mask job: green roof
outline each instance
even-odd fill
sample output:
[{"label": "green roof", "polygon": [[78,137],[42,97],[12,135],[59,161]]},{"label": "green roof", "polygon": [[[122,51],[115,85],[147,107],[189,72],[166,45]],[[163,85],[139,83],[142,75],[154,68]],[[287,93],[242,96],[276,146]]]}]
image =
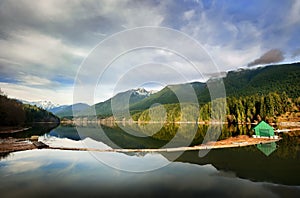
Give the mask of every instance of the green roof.
[{"label": "green roof", "polygon": [[273,127],[270,126],[270,125],[263,121],[261,121],[258,125],[253,128],[254,130],[256,135],[266,137],[274,136],[274,131]]}]

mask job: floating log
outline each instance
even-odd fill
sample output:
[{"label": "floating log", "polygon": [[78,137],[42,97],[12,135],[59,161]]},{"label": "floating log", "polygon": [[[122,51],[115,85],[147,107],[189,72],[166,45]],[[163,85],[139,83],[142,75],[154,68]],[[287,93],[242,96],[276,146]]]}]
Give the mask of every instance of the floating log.
[{"label": "floating log", "polygon": [[244,140],[246,141],[235,141],[239,139],[235,138],[228,138],[232,141],[224,140],[223,140],[215,142],[210,142],[207,144],[200,145],[191,147],[187,147],[165,148],[143,149],[126,149],[122,148],[116,149],[108,149],[86,148],[81,148],[59,147],[49,147],[49,149],[69,150],[80,151],[102,152],[120,152],[124,153],[135,152],[170,152],[189,151],[200,150],[215,149],[226,148],[243,147],[252,145],[269,143],[274,142],[281,140],[281,138],[276,139],[260,138],[248,138]]},{"label": "floating log", "polygon": [[25,139],[18,139],[12,138],[2,139],[0,142],[0,153],[6,153],[25,150],[38,149],[54,149],[65,150],[80,151],[103,152],[120,152],[124,153],[135,152],[172,152],[187,151],[202,150],[213,149],[228,148],[241,147],[259,144],[263,144],[267,143],[276,142],[283,138],[274,139],[262,138],[250,138],[246,136],[238,136],[215,142],[209,142],[205,144],[200,145],[191,147],[187,147],[165,148],[143,149],[130,149],[122,148],[114,149],[110,148],[110,149],[86,148],[80,148],[60,147],[56,147],[50,146],[40,141],[34,141],[32,142]]},{"label": "floating log", "polygon": [[40,141],[34,141],[33,144],[36,148],[40,149],[44,148],[48,148],[50,147],[46,144]]}]

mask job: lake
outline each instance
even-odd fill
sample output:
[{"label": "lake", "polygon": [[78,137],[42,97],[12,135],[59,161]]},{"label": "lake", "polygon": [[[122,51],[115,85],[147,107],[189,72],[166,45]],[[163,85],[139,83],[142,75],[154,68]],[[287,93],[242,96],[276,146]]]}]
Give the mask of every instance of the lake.
[{"label": "lake", "polygon": [[[284,134],[282,140],[273,144],[261,145],[236,148],[210,150],[205,156],[199,157],[199,151],[191,151],[180,153],[163,152],[159,153],[123,153],[52,150],[46,149],[17,152],[1,157],[0,166],[0,187],[1,197],[45,197],[70,196],[74,197],[93,196],[137,196],[150,197],[157,196],[172,197],[176,196],[195,197],[300,197],[300,155],[299,138]],[[199,144],[203,140],[207,130],[211,126],[201,125],[195,129],[195,124],[186,124],[182,126],[170,125],[160,128],[161,126],[155,125],[138,127],[134,125],[117,127],[115,125],[99,127],[94,125],[78,126],[60,126],[56,128],[44,126],[36,126],[29,134],[40,134],[40,139],[50,144],[74,147],[84,146],[102,148],[157,148],[169,145],[167,147]],[[232,136],[249,133],[249,126],[231,126],[222,128],[222,132],[217,139],[222,139]],[[176,138],[176,131],[181,128],[180,134]],[[161,129],[154,134],[155,129]],[[175,139],[171,144],[167,144]]]}]

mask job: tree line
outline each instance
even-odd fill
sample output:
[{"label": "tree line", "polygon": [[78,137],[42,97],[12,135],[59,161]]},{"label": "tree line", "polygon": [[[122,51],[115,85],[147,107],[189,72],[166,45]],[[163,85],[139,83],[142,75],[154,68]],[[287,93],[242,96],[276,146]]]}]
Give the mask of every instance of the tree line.
[{"label": "tree line", "polygon": [[[300,97],[292,99],[284,92],[282,93],[271,92],[265,95],[255,94],[250,96],[232,97],[228,97],[226,100],[226,121],[230,123],[245,123],[258,122],[262,120],[266,120],[269,122],[276,122],[278,117],[283,114],[287,112],[295,111],[299,111],[299,105]],[[210,102],[201,107],[199,119],[202,121],[206,121],[210,119],[211,112],[211,102]]]},{"label": "tree line", "polygon": [[[222,109],[222,104],[225,104],[224,99],[217,99],[216,101],[210,102],[200,106],[201,107],[197,110],[194,104],[170,104],[164,105],[165,114],[154,112],[156,111],[161,112],[162,108],[153,108],[146,110],[141,113],[137,113],[132,116],[135,121],[154,121],[177,122],[195,121],[196,120],[199,122],[218,121],[222,119],[230,123],[249,123],[258,122],[262,120],[266,120],[269,122],[276,122],[278,117],[286,112],[299,111],[300,107],[300,97],[296,98],[289,98],[285,92],[281,93],[271,92],[265,95],[257,94],[248,96],[232,97],[226,97],[226,106],[224,106],[224,111],[216,112],[212,113],[211,111],[217,109]],[[187,112],[184,117],[182,111]],[[155,115],[159,115],[161,117],[156,117]],[[211,106],[215,105],[213,109]]]},{"label": "tree line", "polygon": [[59,122],[59,118],[54,115],[51,113],[41,108],[27,104],[23,104],[15,99],[11,99],[6,96],[0,89],[0,126],[22,126],[26,125],[30,123],[39,122]]}]

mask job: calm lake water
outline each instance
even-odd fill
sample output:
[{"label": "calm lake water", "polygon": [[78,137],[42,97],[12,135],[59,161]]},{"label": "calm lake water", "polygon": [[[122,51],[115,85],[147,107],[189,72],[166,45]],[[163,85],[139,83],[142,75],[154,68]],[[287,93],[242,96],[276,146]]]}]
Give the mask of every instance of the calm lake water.
[{"label": "calm lake water", "polygon": [[[172,197],[176,196],[193,197],[300,197],[300,154],[299,139],[284,134],[282,141],[272,144],[237,148],[212,150],[203,157],[199,157],[199,151],[192,151],[181,153],[100,153],[80,151],[49,150],[49,149],[25,151],[12,153],[7,156],[2,156],[0,163],[0,197],[53,197],[120,196],[129,196],[150,197],[157,196]],[[102,148],[157,148],[162,147],[175,138],[172,144],[167,146],[181,146],[187,143],[192,145],[201,143],[209,126],[201,126],[193,133],[195,126],[191,124],[179,127],[182,129],[177,139],[175,134],[179,126],[170,125],[160,130],[151,137],[146,137],[159,126],[153,126],[148,128],[135,126],[129,126],[127,134],[120,127],[110,126],[102,126],[103,130],[96,126],[81,126],[76,128],[72,126],[62,126],[52,129],[45,126],[34,127],[31,134],[39,134],[41,140],[53,145],[75,147],[83,146]],[[230,128],[224,127],[219,139],[223,139],[230,136],[249,133],[249,127],[231,126]]]}]

